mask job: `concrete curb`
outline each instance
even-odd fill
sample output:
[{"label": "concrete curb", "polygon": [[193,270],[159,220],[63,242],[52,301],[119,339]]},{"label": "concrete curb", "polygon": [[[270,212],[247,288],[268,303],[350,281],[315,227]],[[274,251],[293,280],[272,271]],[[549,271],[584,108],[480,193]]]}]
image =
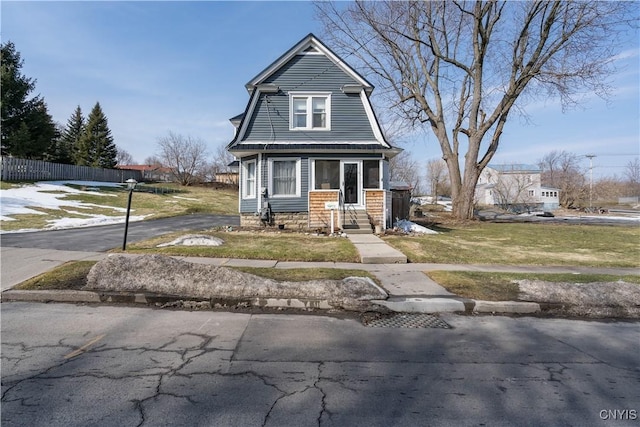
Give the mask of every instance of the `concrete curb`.
[{"label": "concrete curb", "polygon": [[541,305],[533,302],[500,301],[498,302],[490,301],[474,300],[463,298],[431,297],[396,297],[386,300],[374,300],[373,303],[383,306],[394,312],[425,313],[464,312],[469,314],[476,313],[528,314],[537,313],[542,311]]},{"label": "concrete curb", "polygon": [[245,308],[252,307],[279,309],[366,311],[371,308],[370,301],[359,301],[353,300],[351,304],[343,302],[337,304],[326,299],[276,298],[249,297],[241,298],[214,297],[210,298],[199,298],[162,294],[122,292],[63,290],[8,290],[3,292],[0,297],[0,302],[38,302],[47,303],[51,302],[72,303],[112,303],[154,305],[160,307],[178,307],[192,309],[230,308],[235,307]]},{"label": "concrete curb", "polygon": [[0,301],[84,303],[115,303],[152,305],[168,307],[177,307],[206,309],[232,307],[237,306],[241,307],[280,308],[308,310],[314,309],[333,310],[362,311],[369,303],[375,306],[382,306],[393,312],[414,313],[496,313],[529,314],[542,312],[541,305],[537,303],[506,301],[499,302],[440,297],[394,297],[384,300],[362,301],[360,306],[345,306],[335,305],[324,299],[275,298],[213,298],[209,299],[184,297],[180,296],[142,293],[84,291],[70,290],[8,290],[1,293]]}]

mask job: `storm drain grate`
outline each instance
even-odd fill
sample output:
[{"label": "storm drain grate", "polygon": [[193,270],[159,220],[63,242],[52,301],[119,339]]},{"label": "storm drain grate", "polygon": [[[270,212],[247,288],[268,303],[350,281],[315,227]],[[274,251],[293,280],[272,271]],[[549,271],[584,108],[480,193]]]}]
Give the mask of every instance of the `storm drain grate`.
[{"label": "storm drain grate", "polygon": [[363,324],[369,327],[392,328],[434,328],[451,329],[451,326],[435,315],[420,313],[398,313],[382,317],[368,318],[363,318]]}]

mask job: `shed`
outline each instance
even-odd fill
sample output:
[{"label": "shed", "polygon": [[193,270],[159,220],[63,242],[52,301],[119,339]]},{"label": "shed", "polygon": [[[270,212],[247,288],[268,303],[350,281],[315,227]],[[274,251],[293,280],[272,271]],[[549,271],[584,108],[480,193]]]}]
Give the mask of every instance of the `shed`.
[{"label": "shed", "polygon": [[392,218],[394,222],[397,219],[409,219],[410,211],[410,203],[412,187],[404,181],[390,181],[390,189],[392,196]]}]

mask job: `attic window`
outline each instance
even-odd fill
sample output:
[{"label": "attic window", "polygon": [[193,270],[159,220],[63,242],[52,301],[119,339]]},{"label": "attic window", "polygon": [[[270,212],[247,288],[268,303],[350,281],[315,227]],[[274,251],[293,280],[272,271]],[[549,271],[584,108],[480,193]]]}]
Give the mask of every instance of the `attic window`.
[{"label": "attic window", "polygon": [[328,93],[292,93],[290,95],[290,130],[330,130],[330,125],[331,95]]}]

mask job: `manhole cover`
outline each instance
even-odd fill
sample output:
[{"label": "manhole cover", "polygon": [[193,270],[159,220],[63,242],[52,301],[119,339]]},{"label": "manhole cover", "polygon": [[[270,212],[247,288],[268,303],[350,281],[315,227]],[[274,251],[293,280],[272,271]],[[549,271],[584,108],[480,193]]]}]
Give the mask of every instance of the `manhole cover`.
[{"label": "manhole cover", "polygon": [[398,313],[384,316],[363,316],[363,325],[370,327],[393,328],[434,328],[451,329],[451,326],[435,315],[420,313]]}]

